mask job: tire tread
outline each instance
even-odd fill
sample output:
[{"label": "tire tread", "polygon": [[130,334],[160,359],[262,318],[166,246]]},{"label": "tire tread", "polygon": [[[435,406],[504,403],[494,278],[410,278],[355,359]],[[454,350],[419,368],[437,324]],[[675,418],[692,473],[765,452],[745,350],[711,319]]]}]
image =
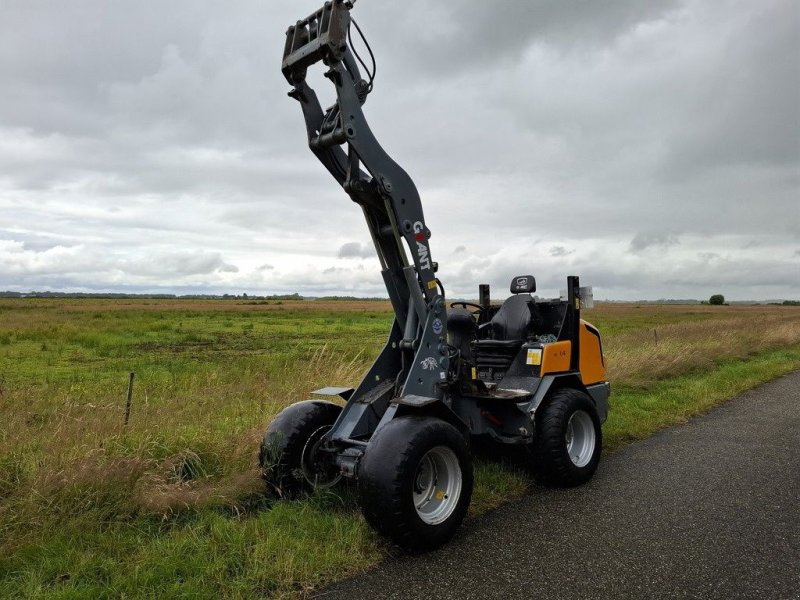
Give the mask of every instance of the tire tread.
[{"label": "tire tread", "polygon": [[[259,461],[263,476],[268,485],[276,490],[281,497],[295,498],[310,490],[307,481],[296,477],[294,471],[301,467],[302,453],[309,436],[320,427],[333,424],[342,409],[339,405],[324,401],[309,400],[292,404],[276,416],[265,433],[259,451]],[[273,463],[268,463],[271,456],[278,459]]]},{"label": "tire tread", "polygon": [[[358,485],[360,506],[367,522],[380,534],[391,539],[396,545],[411,553],[425,552],[441,545],[452,537],[466,513],[471,496],[473,479],[471,458],[466,440],[452,425],[438,419],[422,417],[401,417],[390,423],[372,439],[360,467]],[[444,444],[449,445],[459,458],[462,470],[462,485],[461,496],[454,512],[445,522],[437,525],[427,525],[421,520],[407,498],[409,481],[416,473],[417,461],[432,447]]]},{"label": "tire tread", "polygon": [[[547,399],[546,404],[537,411],[536,432],[533,463],[535,477],[542,483],[557,487],[572,487],[586,483],[591,479],[599,463],[602,447],[602,432],[597,412],[589,396],[580,390],[569,388],[562,388],[557,390]],[[576,467],[567,454],[564,439],[566,424],[571,415],[578,409],[583,410],[590,415],[595,426],[596,442],[595,450],[591,460],[583,467]]]}]

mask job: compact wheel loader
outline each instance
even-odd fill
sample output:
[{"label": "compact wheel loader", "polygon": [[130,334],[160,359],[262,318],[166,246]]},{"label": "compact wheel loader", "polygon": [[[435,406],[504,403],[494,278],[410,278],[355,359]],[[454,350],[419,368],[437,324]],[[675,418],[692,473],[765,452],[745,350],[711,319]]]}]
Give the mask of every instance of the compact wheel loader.
[{"label": "compact wheel loader", "polygon": [[[283,410],[269,425],[260,448],[260,461],[267,483],[286,497],[336,485],[342,479],[354,481],[363,515],[376,530],[409,552],[425,552],[450,540],[466,514],[473,488],[471,442],[481,439],[500,444],[528,465],[539,480],[554,486],[576,486],[592,478],[601,457],[602,423],[607,418],[609,391],[599,330],[581,319],[581,309],[591,305],[591,289],[580,287],[578,276],[566,277],[566,292],[552,301],[532,297],[537,287],[532,274],[513,277],[509,297],[497,306],[490,301],[488,284],[479,286],[479,303],[447,302],[431,253],[430,238],[417,189],[408,174],[380,147],[362,112],[374,78],[374,57],[371,73],[351,43],[351,25],[360,33],[350,14],[352,2],[332,0],[315,13],[288,28],[281,70],[292,88],[289,95],[300,103],[306,124],[309,148],[362,211],[372,237],[395,316],[387,343],[357,388],[327,387],[312,394],[343,398],[345,404],[316,400],[299,401]],[[323,74],[335,86],[336,102],[324,110],[306,78],[307,69],[320,62],[327,68]]]}]

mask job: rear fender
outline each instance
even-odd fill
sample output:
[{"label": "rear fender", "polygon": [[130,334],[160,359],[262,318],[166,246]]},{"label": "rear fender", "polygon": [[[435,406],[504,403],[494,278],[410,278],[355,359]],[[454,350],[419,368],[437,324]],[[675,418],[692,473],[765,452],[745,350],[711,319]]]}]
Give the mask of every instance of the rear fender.
[{"label": "rear fender", "polygon": [[585,393],[592,399],[601,422],[605,422],[608,412],[608,401],[609,389],[608,384],[604,382],[593,385],[588,389],[582,382],[577,373],[564,373],[566,374],[547,375],[543,377],[533,397],[528,405],[527,410],[533,420],[537,411],[546,400],[550,392],[558,389],[567,388],[576,389]]},{"label": "rear fender", "polygon": [[550,392],[563,388],[572,388],[587,392],[579,377],[573,373],[567,373],[565,374],[545,375],[542,379],[533,397],[528,405],[528,411],[532,418],[534,417],[536,412],[545,400]]}]

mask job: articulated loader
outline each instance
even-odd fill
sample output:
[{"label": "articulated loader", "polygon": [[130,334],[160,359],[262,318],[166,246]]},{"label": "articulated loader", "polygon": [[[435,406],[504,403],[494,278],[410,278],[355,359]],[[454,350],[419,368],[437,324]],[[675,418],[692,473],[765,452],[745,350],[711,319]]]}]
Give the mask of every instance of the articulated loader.
[{"label": "articulated loader", "polygon": [[[490,303],[488,284],[479,286],[479,303],[446,302],[443,286],[438,280],[419,194],[410,176],[380,147],[362,112],[375,76],[351,45],[351,27],[361,33],[351,16],[352,2],[331,0],[315,13],[288,28],[281,70],[292,88],[289,95],[301,105],[310,149],[352,200],[361,207],[381,265],[381,272],[395,315],[387,343],[357,388],[327,387],[312,394],[343,398],[344,404],[311,399],[287,406],[270,424],[261,443],[260,461],[267,483],[288,497],[348,480],[354,483],[364,518],[379,532],[408,552],[425,552],[450,540],[467,512],[473,487],[471,443],[481,438],[505,446],[529,466],[537,479],[553,486],[576,486],[589,481],[601,457],[602,423],[607,419],[609,391],[599,330],[581,319],[581,309],[591,307],[591,290],[580,287],[578,276],[566,277],[566,293],[551,301],[532,297],[536,284],[533,274],[515,276],[510,283],[510,296],[499,305]],[[324,75],[335,86],[336,102],[324,110],[306,78],[307,70],[320,62],[326,67]]]}]

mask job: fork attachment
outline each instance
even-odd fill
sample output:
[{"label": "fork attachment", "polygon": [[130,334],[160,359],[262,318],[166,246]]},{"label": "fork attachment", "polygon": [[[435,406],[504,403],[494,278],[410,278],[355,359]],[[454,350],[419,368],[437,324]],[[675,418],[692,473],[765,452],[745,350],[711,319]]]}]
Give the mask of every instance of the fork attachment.
[{"label": "fork attachment", "polygon": [[350,21],[349,3],[335,2],[328,1],[322,8],[288,28],[282,64],[282,71],[289,83],[294,84],[305,79],[306,71],[308,67],[321,60],[327,65],[342,60],[347,47],[347,34]]}]

